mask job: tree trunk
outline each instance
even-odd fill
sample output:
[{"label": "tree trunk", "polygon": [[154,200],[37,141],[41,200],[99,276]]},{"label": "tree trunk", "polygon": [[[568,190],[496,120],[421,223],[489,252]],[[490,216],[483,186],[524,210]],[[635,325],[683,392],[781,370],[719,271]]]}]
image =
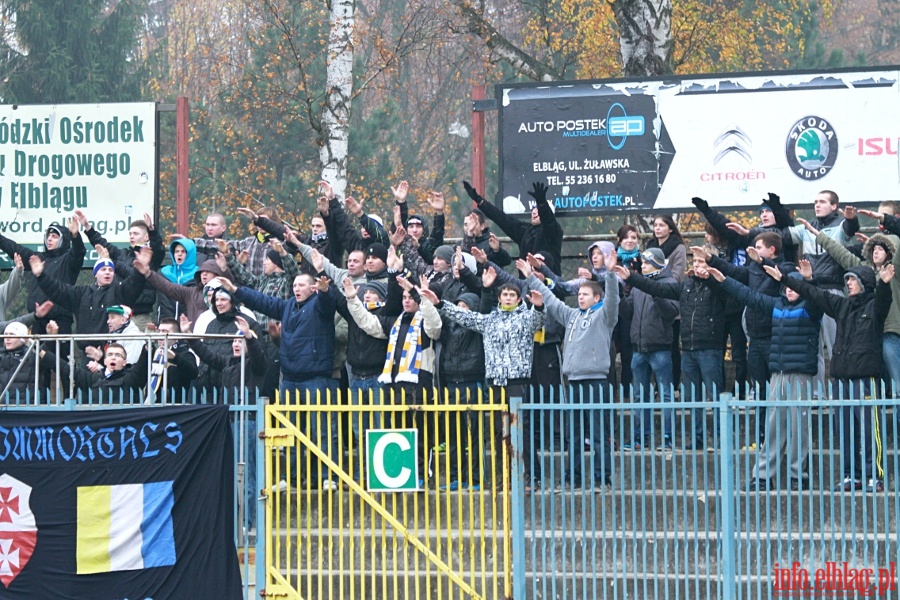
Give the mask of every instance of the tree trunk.
[{"label": "tree trunk", "polygon": [[672,7],[671,0],[614,0],[613,7],[620,34],[620,47],[623,63],[623,72],[626,77],[646,77],[666,75],[674,72],[672,33],[671,29]]},{"label": "tree trunk", "polygon": [[323,129],[322,145],[319,151],[322,179],[329,182],[337,196],[342,198],[346,195],[349,127],[353,74],[353,39],[355,0],[331,0],[330,9],[330,26],[326,83],[326,97],[321,121]]}]

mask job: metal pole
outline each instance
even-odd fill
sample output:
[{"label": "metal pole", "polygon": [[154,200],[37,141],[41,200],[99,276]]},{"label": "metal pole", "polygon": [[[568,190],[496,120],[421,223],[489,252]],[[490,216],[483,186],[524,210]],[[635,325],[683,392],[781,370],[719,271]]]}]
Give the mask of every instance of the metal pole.
[{"label": "metal pole", "polygon": [[176,232],[187,237],[189,231],[189,163],[188,146],[189,106],[187,97],[178,97],[176,103],[176,184],[177,188],[176,195]]},{"label": "metal pole", "polygon": [[[481,194],[486,196],[485,187],[486,183],[485,172],[485,120],[483,111],[473,110],[472,117],[472,181],[474,186]],[[477,85],[472,87],[472,97],[473,103],[484,99],[485,87],[482,85]]]},{"label": "metal pole", "polygon": [[511,532],[513,565],[512,572],[513,598],[519,600],[525,598],[525,520],[524,481],[525,477],[524,464],[522,409],[522,397],[509,397],[509,428],[512,451],[511,470]]},{"label": "metal pole", "polygon": [[735,548],[734,452],[731,403],[733,394],[724,393],[719,395],[719,435],[720,445],[719,449],[721,485],[718,501],[720,509],[719,537],[719,563],[722,567],[720,574],[720,597],[724,600],[733,600],[736,596],[735,563],[736,559]]}]

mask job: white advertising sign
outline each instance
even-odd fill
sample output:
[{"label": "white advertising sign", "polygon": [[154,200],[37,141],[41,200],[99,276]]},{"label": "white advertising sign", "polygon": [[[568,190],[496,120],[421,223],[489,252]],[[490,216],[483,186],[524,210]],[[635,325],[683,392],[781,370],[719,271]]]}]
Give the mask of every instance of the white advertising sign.
[{"label": "white advertising sign", "polygon": [[78,208],[85,213],[98,231],[110,242],[127,245],[129,224],[133,220],[142,219],[145,212],[154,215],[157,169],[156,105],[152,103],[123,103],[95,105],[70,105],[0,106],[0,233],[24,245],[42,246],[44,233],[51,222],[63,223]]},{"label": "white advertising sign", "polygon": [[535,180],[546,183],[556,212],[574,214],[622,212],[631,210],[671,212],[691,207],[691,197],[700,196],[716,207],[757,207],[769,191],[779,194],[784,204],[810,204],[816,193],[825,188],[836,192],[844,203],[858,203],[900,199],[900,110],[900,71],[896,69],[715,77],[672,78],[661,81],[572,82],[501,87],[499,91],[501,110],[501,196],[507,211],[528,210],[526,191]]}]

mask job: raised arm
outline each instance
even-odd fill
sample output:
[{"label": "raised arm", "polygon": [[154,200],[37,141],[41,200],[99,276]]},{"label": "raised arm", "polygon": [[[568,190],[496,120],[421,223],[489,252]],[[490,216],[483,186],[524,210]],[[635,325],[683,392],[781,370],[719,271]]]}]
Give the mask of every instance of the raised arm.
[{"label": "raised arm", "polygon": [[820,232],[816,236],[816,242],[824,248],[828,254],[832,256],[845,270],[863,264],[863,260],[858,257],[848,250],[843,244],[824,233]]}]

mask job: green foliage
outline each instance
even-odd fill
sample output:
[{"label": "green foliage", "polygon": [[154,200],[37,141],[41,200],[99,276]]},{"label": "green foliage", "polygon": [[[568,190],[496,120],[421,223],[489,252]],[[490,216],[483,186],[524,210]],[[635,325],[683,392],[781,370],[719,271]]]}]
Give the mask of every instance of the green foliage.
[{"label": "green foliage", "polygon": [[140,99],[140,86],[137,78],[133,52],[137,45],[137,35],[145,4],[137,0],[123,0],[116,2],[100,0],[12,0],[4,4],[5,18],[15,24],[12,39],[5,39],[0,61],[0,78],[6,82],[2,93],[4,102],[25,104],[50,103],[82,103],[135,101]]}]

